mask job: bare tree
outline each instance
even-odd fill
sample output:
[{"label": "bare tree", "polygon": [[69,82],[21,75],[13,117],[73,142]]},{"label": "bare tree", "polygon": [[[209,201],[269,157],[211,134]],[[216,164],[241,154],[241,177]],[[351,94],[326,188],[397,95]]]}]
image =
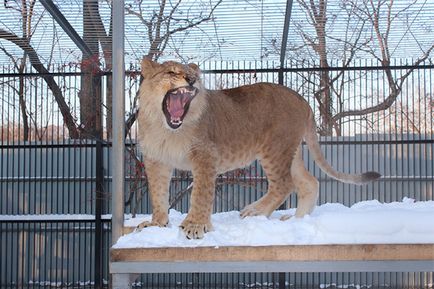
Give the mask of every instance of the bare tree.
[{"label": "bare tree", "polygon": [[307,43],[319,57],[319,64],[322,69],[320,72],[320,90],[315,93],[315,97],[318,101],[322,119],[321,126],[321,133],[327,135],[331,134],[330,117],[333,108],[330,85],[329,64],[327,55],[326,36],[327,10],[327,0],[320,0],[316,3],[312,0],[308,2],[304,0],[298,0],[298,2],[307,14],[315,30],[316,37],[314,38],[300,30],[303,37]]},{"label": "bare tree", "polygon": [[[360,49],[371,40],[363,37],[363,33],[365,29],[366,20],[354,17],[353,12],[344,5],[341,6],[341,12],[338,16],[336,10],[328,11],[328,0],[297,0],[298,5],[302,8],[306,18],[299,22],[293,21],[294,29],[302,41],[302,43],[297,43],[289,46],[289,55],[292,63],[304,65],[309,62],[311,66],[318,63],[319,69],[315,71],[303,72],[299,74],[305,83],[310,85],[313,89],[313,95],[320,111],[319,130],[320,135],[333,135],[333,128],[337,134],[340,135],[340,122],[335,122],[332,118],[336,111],[340,112],[343,107],[343,89],[348,80],[344,77],[345,69],[334,74],[330,70],[330,62],[339,58],[339,65],[344,68],[349,67]],[[266,48],[266,53],[280,53],[280,48],[278,39],[273,38],[270,42],[270,47]],[[333,34],[333,29],[338,18],[346,20],[340,27],[340,33],[338,37]]]},{"label": "bare tree", "polygon": [[[331,118],[335,122],[345,117],[352,116],[360,116],[383,110],[389,109],[396,100],[402,90],[403,85],[407,79],[418,65],[424,62],[429,56],[434,49],[434,43],[429,47],[423,53],[406,71],[400,78],[394,78],[391,67],[391,58],[389,42],[391,27],[398,14],[392,15],[392,9],[394,4],[393,0],[386,1],[384,0],[363,0],[361,6],[358,1],[348,1],[357,12],[357,16],[361,18],[367,18],[372,27],[374,32],[374,36],[379,48],[379,52],[369,46],[367,51],[376,59],[380,62],[387,79],[389,90],[389,94],[384,100],[373,106],[362,109],[349,110],[338,113]],[[380,19],[383,15],[379,12],[385,8],[386,21],[380,23]],[[384,22],[384,28],[379,24]]]},{"label": "bare tree", "polygon": [[[30,39],[32,34],[31,31],[32,19],[34,6],[36,1],[34,0],[29,2],[29,8],[26,4],[26,0],[22,0],[22,26],[23,38]],[[29,123],[27,115],[26,102],[24,94],[25,93],[24,88],[24,78],[20,75],[19,84],[19,93],[18,91],[20,107],[23,120],[24,135],[24,139],[26,142],[29,138]],[[26,52],[24,52],[18,71],[21,75],[24,72],[26,64],[26,60],[27,56]]]},{"label": "bare tree", "polygon": [[[294,23],[295,30],[302,40],[302,44],[290,46],[288,55],[293,60],[304,62],[308,56],[314,62],[319,64],[319,70],[300,74],[306,83],[313,87],[313,94],[319,109],[320,118],[319,133],[323,135],[341,135],[341,126],[349,116],[363,117],[377,111],[388,109],[394,102],[401,92],[402,86],[415,67],[427,59],[434,48],[434,44],[424,50],[422,54],[399,79],[394,76],[392,71],[389,39],[392,25],[404,25],[398,21],[400,16],[418,1],[413,0],[399,10],[394,9],[394,0],[343,0],[339,2],[339,6],[330,11],[328,9],[329,4],[327,0],[296,0],[306,15],[306,19]],[[377,104],[361,109],[348,109],[347,100],[344,99],[344,86],[349,81],[355,81],[345,76],[345,69],[352,65],[355,58],[362,55],[374,57],[381,65],[390,90],[389,95]],[[339,66],[343,68],[340,72],[330,72],[330,59],[339,59]],[[272,39],[268,52],[272,51],[279,52],[278,39]],[[339,34],[334,31],[339,24]],[[346,21],[336,24],[337,19]],[[409,25],[407,31],[412,29]]]},{"label": "bare tree", "polygon": [[[99,59],[99,39],[98,26],[94,25],[102,18],[99,15],[99,7],[98,0],[83,0],[83,40],[91,51],[91,55],[87,55],[83,53],[81,64],[81,70],[83,73],[81,77],[81,83],[79,95],[80,105],[80,128],[91,137],[102,138],[102,124],[101,107],[102,103],[101,94],[101,71]],[[97,19],[93,18],[97,15]]]},{"label": "bare tree", "polygon": [[51,90],[56,101],[58,103],[59,109],[63,117],[66,127],[68,128],[70,137],[75,138],[79,138],[79,132],[76,126],[75,121],[71,114],[70,108],[67,104],[60,88],[53,77],[45,66],[40,59],[38,54],[34,48],[33,48],[28,39],[21,37],[12,32],[0,28],[0,38],[7,40],[13,43],[24,51],[28,57],[30,63],[36,71],[40,73],[42,78],[44,79],[48,86]]},{"label": "bare tree", "polygon": [[[17,72],[20,74],[19,79],[18,89],[13,85],[9,86],[15,90],[19,98],[19,105],[22,119],[23,123],[23,140],[28,141],[29,139],[30,128],[29,125],[29,118],[27,112],[27,108],[25,94],[25,78],[21,75],[25,72],[27,60],[27,53],[24,51],[21,58],[16,58],[4,48],[0,47],[1,50],[9,57],[13,64]],[[32,0],[27,4],[27,0],[21,0],[21,7],[5,6],[16,10],[21,14],[22,30],[22,38],[29,40],[32,36],[32,21],[34,6],[36,1]]]},{"label": "bare tree", "polygon": [[184,17],[179,17],[176,13],[183,9],[181,4],[183,0],[177,0],[173,2],[162,0],[157,10],[155,10],[150,13],[143,6],[145,1],[141,0],[136,2],[135,6],[129,5],[126,6],[126,12],[131,15],[136,16],[142,24],[146,27],[147,33],[147,39],[149,43],[149,48],[146,56],[151,59],[156,60],[158,59],[166,48],[170,39],[176,34],[192,29],[196,28],[202,24],[213,20],[213,15],[216,8],[221,4],[222,0],[218,0],[215,4],[211,4],[197,15],[193,15],[188,11],[183,13]]},{"label": "bare tree", "polygon": [[[88,127],[87,132],[98,132],[97,135],[101,135],[102,131],[102,114],[101,107],[102,103],[101,86],[101,75],[103,71],[111,71],[112,67],[112,17],[110,17],[108,28],[104,27],[104,22],[99,11],[99,4],[97,0],[83,0],[83,39],[92,52],[92,56],[83,56],[81,67],[86,74],[82,81],[82,88],[81,95],[83,96],[81,113],[82,124],[88,123],[83,127]],[[106,80],[105,95],[105,100],[106,108],[108,112],[106,116],[106,137],[110,138],[112,134],[112,119],[111,115],[112,107],[112,77],[109,73]],[[100,60],[100,46],[101,48],[105,66],[103,70]]]},{"label": "bare tree", "polygon": [[[34,6],[36,1],[32,0],[22,0],[20,3],[21,6],[9,6],[7,2],[5,2],[5,8],[19,12],[22,20],[22,36],[18,36],[16,33],[0,28],[0,38],[8,41],[14,44],[23,51],[23,57],[19,65],[19,70],[24,71],[27,59],[35,70],[41,74],[41,76],[45,81],[52,92],[63,118],[66,127],[68,128],[70,137],[75,138],[79,138],[79,133],[69,107],[65,100],[61,89],[55,80],[41,60],[36,50],[30,43],[34,30],[32,27],[33,13]],[[24,116],[26,108],[25,101],[25,94],[24,87],[20,85],[19,100],[21,111],[23,116],[23,122],[26,122],[28,127],[28,118]],[[8,51],[2,49],[5,53]],[[11,59],[12,55],[13,54],[9,54]]]},{"label": "bare tree", "polygon": [[[196,28],[203,23],[213,20],[213,15],[214,11],[222,1],[221,0],[210,6],[206,14],[202,12],[197,15],[189,16],[189,13],[185,13],[186,17],[182,18],[175,17],[176,13],[184,8],[180,0],[170,4],[166,0],[159,2],[158,11],[149,11],[145,8],[144,0],[134,2],[134,4],[128,4],[125,8],[126,13],[137,17],[146,29],[147,33],[144,35],[149,43],[149,47],[145,55],[150,58],[156,60],[160,57],[168,45],[169,40],[176,34]],[[108,29],[105,28],[102,18],[98,10],[98,1],[92,0],[84,0],[84,30],[94,33],[91,38],[98,41],[102,49],[106,70],[110,72],[112,65],[111,53],[112,37],[112,16]],[[112,124],[111,113],[112,109],[111,104],[112,100],[111,81],[111,76],[109,75],[107,80],[106,95],[106,108],[107,112],[106,119],[106,129],[107,137],[110,138],[112,131],[111,122]],[[126,125],[126,132],[130,129],[134,122],[137,115],[137,101],[134,99],[133,110]]]}]

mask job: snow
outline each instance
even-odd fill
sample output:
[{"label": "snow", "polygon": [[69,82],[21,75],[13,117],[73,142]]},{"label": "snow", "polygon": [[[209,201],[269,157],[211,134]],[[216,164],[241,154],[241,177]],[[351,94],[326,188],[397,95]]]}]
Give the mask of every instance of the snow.
[{"label": "snow", "polygon": [[[332,283],[330,284],[320,284],[319,288],[322,289],[334,288],[345,289],[352,288],[359,289],[366,288],[370,288],[373,286],[369,285],[360,285],[356,284],[340,285],[335,284],[337,283]],[[383,286],[386,287],[390,287],[388,286]]]},{"label": "snow", "polygon": [[[202,240],[187,240],[178,227],[186,215],[174,210],[170,210],[169,217],[169,226],[165,228],[151,227],[122,236],[114,246],[114,248],[181,247],[216,246],[248,246],[330,244],[383,244],[398,243],[403,244],[434,243],[434,201],[415,202],[413,199],[405,198],[401,202],[381,203],[376,200],[359,202],[350,207],[335,203],[329,203],[316,207],[313,213],[302,218],[291,218],[282,222],[281,217],[288,214],[294,215],[295,209],[274,212],[269,218],[263,216],[240,218],[238,211],[212,214],[212,220],[214,231],[207,233]],[[134,227],[143,220],[150,220],[152,215],[141,215],[134,219],[130,218],[125,221],[125,225]]]}]

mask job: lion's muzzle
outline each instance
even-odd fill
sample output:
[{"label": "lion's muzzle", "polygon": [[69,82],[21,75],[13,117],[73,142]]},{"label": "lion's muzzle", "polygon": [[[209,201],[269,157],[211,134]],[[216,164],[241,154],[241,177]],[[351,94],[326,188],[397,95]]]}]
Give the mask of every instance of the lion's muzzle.
[{"label": "lion's muzzle", "polygon": [[198,92],[198,88],[191,86],[185,86],[174,89],[168,91],[165,96],[162,105],[163,112],[165,116],[167,123],[171,129],[175,129],[179,128],[183,122],[184,118],[188,111],[191,102]]}]

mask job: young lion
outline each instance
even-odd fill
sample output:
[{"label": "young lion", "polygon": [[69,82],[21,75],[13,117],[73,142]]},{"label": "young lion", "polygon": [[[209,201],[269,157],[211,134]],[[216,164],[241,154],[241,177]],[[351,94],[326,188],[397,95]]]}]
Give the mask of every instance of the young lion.
[{"label": "young lion", "polygon": [[140,112],[138,117],[139,129],[139,144],[144,156],[153,211],[152,221],[142,223],[139,228],[150,226],[166,226],[168,222],[169,183],[174,168],[192,171],[194,182],[189,213],[180,226],[187,238],[199,239],[212,229],[211,218],[214,196],[216,176],[221,173],[248,165],[255,159],[259,159],[268,179],[268,192],[260,199],[241,210],[241,217],[260,215],[268,216],[285,201],[291,192],[296,191],[298,195],[298,206],[295,217],[301,217],[313,211],[318,195],[318,181],[305,169],[301,154],[301,141],[305,140],[318,166],[331,177],[346,183],[363,184],[377,179],[381,176],[375,172],[369,172],[359,175],[350,175],[335,171],[324,159],[316,135],[316,126],[311,108],[305,100],[296,92],[283,86],[269,83],[261,83],[223,90],[207,90],[202,86],[199,68],[193,64],[185,65],[171,61],[160,64],[143,58],[141,66],[143,78],[140,88]]}]

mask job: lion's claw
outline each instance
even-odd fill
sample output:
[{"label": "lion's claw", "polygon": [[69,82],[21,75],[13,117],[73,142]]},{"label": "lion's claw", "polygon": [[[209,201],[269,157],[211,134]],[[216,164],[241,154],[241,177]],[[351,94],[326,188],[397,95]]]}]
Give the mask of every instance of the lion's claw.
[{"label": "lion's claw", "polygon": [[162,227],[166,227],[168,226],[168,222],[164,223],[160,223],[155,221],[145,221],[136,226],[136,230],[140,231],[141,230],[148,227],[155,226]]},{"label": "lion's claw", "polygon": [[187,239],[201,239],[203,238],[205,233],[212,231],[212,227],[211,223],[201,224],[203,223],[193,223],[189,221],[185,220],[184,220],[182,224],[179,226],[185,235]]}]

